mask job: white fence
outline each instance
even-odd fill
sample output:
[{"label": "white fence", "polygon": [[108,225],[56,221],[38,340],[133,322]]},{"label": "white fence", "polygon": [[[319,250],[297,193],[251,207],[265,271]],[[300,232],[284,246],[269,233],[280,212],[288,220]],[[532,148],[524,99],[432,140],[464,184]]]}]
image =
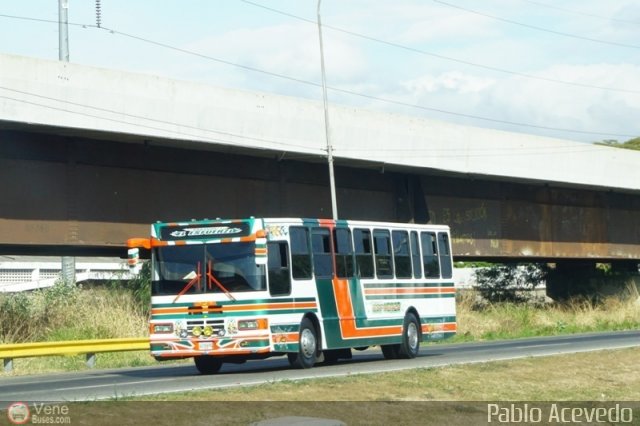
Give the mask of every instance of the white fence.
[{"label": "white fence", "polygon": [[[0,292],[16,292],[53,286],[60,278],[62,266],[61,257],[0,256]],[[132,279],[135,275],[129,270],[126,259],[112,258],[97,258],[76,258],[75,268],[76,272],[76,282],[96,280]]]}]

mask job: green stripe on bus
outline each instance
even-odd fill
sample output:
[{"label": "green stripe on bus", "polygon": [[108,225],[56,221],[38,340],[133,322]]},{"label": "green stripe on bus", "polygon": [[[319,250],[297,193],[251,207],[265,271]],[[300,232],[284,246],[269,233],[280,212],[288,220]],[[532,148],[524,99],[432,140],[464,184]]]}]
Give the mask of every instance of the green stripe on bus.
[{"label": "green stripe on bus", "polygon": [[422,325],[429,324],[450,323],[455,323],[456,321],[456,316],[445,316],[443,317],[420,317],[420,321]]},{"label": "green stripe on bus", "polygon": [[449,282],[447,283],[427,283],[421,282],[419,283],[367,283],[363,284],[365,289],[376,288],[449,288],[454,287],[454,283]]},{"label": "green stripe on bus", "polygon": [[452,298],[456,295],[452,293],[444,293],[442,294],[425,294],[405,295],[407,294],[399,295],[395,294],[389,295],[384,295],[366,296],[367,300],[386,300],[405,299],[438,298]]},{"label": "green stripe on bus", "polygon": [[300,324],[298,323],[296,324],[291,324],[271,325],[270,328],[271,332],[275,334],[276,333],[289,333],[298,332],[299,330]]}]

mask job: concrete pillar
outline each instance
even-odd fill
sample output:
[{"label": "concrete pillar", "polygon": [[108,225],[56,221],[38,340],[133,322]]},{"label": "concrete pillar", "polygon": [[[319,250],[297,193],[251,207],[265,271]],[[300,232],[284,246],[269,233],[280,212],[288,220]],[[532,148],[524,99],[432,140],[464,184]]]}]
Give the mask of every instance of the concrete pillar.
[{"label": "concrete pillar", "polygon": [[76,271],[75,264],[75,257],[69,256],[62,257],[61,278],[66,284],[71,285],[75,284],[76,280],[75,269]]}]

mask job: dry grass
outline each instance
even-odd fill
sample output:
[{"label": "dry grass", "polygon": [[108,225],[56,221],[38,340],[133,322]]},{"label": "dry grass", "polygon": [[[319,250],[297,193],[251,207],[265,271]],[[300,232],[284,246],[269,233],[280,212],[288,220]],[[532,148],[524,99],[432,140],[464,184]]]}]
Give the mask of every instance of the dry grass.
[{"label": "dry grass", "polygon": [[585,332],[635,329],[640,328],[640,304],[632,299],[624,300],[615,297],[609,298],[598,304],[577,300],[562,304],[511,304],[507,303],[479,305],[475,294],[466,291],[459,296],[457,305],[458,319],[458,340],[479,340],[563,334]]},{"label": "dry grass", "polygon": [[[4,342],[80,340],[146,336],[148,330],[148,320],[136,303],[130,292],[119,288],[96,287],[88,289],[71,289],[59,287],[17,296],[14,300],[3,302],[12,304],[9,309],[0,312],[0,320]],[[39,374],[58,371],[71,371],[87,369],[84,356],[57,356],[59,357],[19,358],[13,361],[14,367],[11,373],[0,372],[0,377],[10,375]],[[147,351],[135,352],[105,353],[97,355],[97,368],[111,368],[146,365],[157,364]]]},{"label": "dry grass", "polygon": [[[118,288],[95,287],[88,289],[70,291],[64,288],[53,289],[48,292],[32,292],[30,301],[21,297],[13,301],[12,310],[0,309],[0,342],[45,341],[92,339],[145,336],[147,332],[147,318],[137,304],[131,292]],[[612,298],[599,305],[578,301],[565,305],[525,305],[503,304],[488,305],[478,309],[475,297],[469,293],[463,293],[457,302],[459,331],[456,341],[480,340],[561,334],[596,331],[632,329],[640,329],[640,304]],[[12,375],[35,374],[57,371],[69,371],[86,369],[83,356],[15,359]],[[97,361],[98,368],[152,365],[156,362],[147,351],[98,354]],[[0,377],[8,375],[0,371]]]}]

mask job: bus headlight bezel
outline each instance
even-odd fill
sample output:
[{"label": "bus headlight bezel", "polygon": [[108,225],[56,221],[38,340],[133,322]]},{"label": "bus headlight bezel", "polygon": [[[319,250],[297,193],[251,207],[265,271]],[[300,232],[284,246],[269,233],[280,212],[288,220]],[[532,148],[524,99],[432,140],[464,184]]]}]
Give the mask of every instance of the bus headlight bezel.
[{"label": "bus headlight bezel", "polygon": [[153,333],[156,334],[173,334],[174,330],[174,324],[172,323],[155,323],[157,324],[153,324]]}]

